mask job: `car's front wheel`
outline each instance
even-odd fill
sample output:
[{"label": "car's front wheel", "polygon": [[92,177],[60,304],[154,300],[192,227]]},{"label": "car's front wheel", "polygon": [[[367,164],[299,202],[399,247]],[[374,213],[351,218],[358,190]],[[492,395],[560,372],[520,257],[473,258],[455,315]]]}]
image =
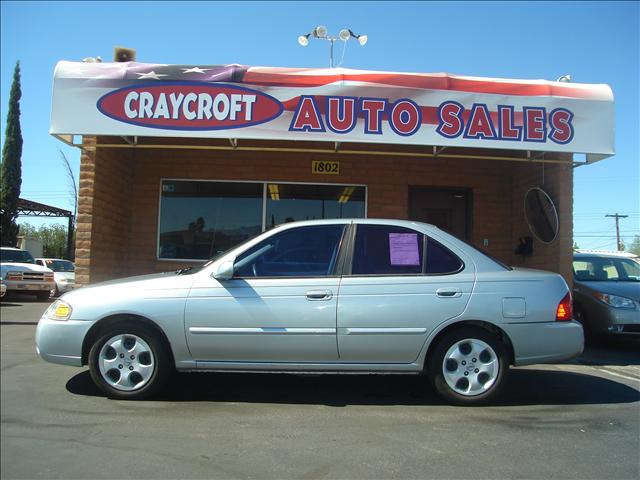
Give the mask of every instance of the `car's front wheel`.
[{"label": "car's front wheel", "polygon": [[89,353],[89,366],[92,379],[109,397],[119,399],[142,399],[157,393],[165,383],[170,373],[170,364],[169,353],[164,343],[157,333],[147,326],[133,321],[127,321],[108,328],[93,345]]},{"label": "car's front wheel", "polygon": [[496,397],[504,384],[508,372],[509,364],[508,356],[505,346],[497,336],[486,330],[479,327],[467,326],[447,333],[438,341],[429,357],[428,374],[437,392],[451,403],[458,405],[474,405],[488,403]]}]

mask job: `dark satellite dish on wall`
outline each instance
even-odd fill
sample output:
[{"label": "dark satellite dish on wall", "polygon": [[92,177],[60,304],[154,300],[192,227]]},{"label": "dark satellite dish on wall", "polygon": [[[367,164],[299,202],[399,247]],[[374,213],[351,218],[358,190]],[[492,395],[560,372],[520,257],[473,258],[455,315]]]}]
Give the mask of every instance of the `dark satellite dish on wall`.
[{"label": "dark satellite dish on wall", "polygon": [[530,229],[536,238],[545,243],[550,243],[554,241],[558,235],[559,225],[557,210],[551,198],[545,191],[538,187],[534,187],[529,190],[525,196],[525,217]]}]

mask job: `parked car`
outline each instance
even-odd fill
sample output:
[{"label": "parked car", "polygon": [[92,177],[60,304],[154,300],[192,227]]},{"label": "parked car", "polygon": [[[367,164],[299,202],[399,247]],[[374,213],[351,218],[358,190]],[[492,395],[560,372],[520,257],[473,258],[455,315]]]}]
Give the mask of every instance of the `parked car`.
[{"label": "parked car", "polygon": [[6,285],[7,293],[16,292],[33,294],[40,300],[46,300],[50,295],[51,290],[55,287],[54,274],[50,269],[36,264],[34,259],[28,251],[9,247],[1,247],[0,252],[0,277]]},{"label": "parked car", "polygon": [[7,288],[6,290],[6,285],[4,282],[4,280],[0,279],[0,298],[4,297],[6,294]]},{"label": "parked car", "polygon": [[198,267],[108,282],[68,292],[51,305],[39,321],[36,333],[36,351],[49,362],[79,366],[88,364],[93,381],[111,398],[130,399],[147,397],[160,389],[173,367],[180,371],[253,371],[393,373],[426,374],[440,394],[454,404],[476,404],[493,400],[504,384],[510,364],[521,365],[561,360],[577,356],[583,349],[583,328],[572,319],[571,292],[559,274],[505,266],[436,227],[420,223],[396,220],[357,219],[289,223],[266,232]]},{"label": "parked car", "polygon": [[47,258],[36,258],[35,260],[36,264],[41,265],[50,269],[54,272],[54,276],[55,286],[51,293],[54,296],[58,296],[75,288],[75,266],[71,261],[63,259]]},{"label": "parked car", "polygon": [[574,253],[573,264],[574,285],[573,290],[574,298],[575,318],[582,323],[587,333],[594,337],[605,334],[640,334],[640,262],[637,256],[629,253],[617,252],[578,251]]}]

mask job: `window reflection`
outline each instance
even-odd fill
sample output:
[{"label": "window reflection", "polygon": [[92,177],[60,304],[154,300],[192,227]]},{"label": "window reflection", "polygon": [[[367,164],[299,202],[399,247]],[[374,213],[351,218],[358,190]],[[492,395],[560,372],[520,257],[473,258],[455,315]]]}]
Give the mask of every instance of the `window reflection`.
[{"label": "window reflection", "polygon": [[271,183],[267,185],[266,225],[268,229],[281,224],[294,221],[320,219],[353,218],[365,217],[365,187],[351,186],[288,184],[279,184]]},{"label": "window reflection", "polygon": [[208,259],[236,245],[261,232],[262,228],[262,185],[258,184],[186,181],[162,181],[159,257],[167,259]]},{"label": "window reflection", "polygon": [[[162,259],[206,260],[239,244],[267,229],[292,221],[319,219],[356,218],[365,216],[365,187],[355,186],[262,183],[174,180],[162,180],[161,191],[158,256]],[[266,213],[263,226],[263,189],[266,194]]]}]

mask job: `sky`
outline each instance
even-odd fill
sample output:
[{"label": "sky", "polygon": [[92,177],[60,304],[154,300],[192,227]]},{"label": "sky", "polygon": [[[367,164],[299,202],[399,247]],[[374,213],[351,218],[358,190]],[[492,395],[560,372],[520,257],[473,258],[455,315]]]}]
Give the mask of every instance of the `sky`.
[{"label": "sky", "polygon": [[[59,60],[79,61],[86,56],[99,56],[110,62],[115,45],[137,49],[137,62],[197,65],[239,63],[253,66],[329,67],[329,42],[312,41],[305,49],[298,44],[297,37],[322,24],[335,36],[342,27],[370,37],[364,48],[352,41],[346,44],[343,66],[348,68],[412,72],[446,72],[452,74],[506,78],[554,80],[568,73],[576,83],[607,83],[613,90],[616,107],[616,155],[597,163],[574,169],[574,239],[581,248],[616,250],[614,219],[604,215],[617,213],[629,216],[620,220],[621,235],[628,245],[635,234],[640,234],[639,58],[640,2],[228,2],[33,2],[1,1],[0,98],[0,142],[4,143],[7,105],[15,61],[20,61],[22,74],[21,123],[24,143],[22,158],[22,197],[73,211],[67,178],[59,153],[64,152],[78,178],[80,151],[48,136],[53,70]],[[23,217],[20,221],[38,224],[54,222]],[[336,46],[336,62],[342,60],[342,47]]]}]

